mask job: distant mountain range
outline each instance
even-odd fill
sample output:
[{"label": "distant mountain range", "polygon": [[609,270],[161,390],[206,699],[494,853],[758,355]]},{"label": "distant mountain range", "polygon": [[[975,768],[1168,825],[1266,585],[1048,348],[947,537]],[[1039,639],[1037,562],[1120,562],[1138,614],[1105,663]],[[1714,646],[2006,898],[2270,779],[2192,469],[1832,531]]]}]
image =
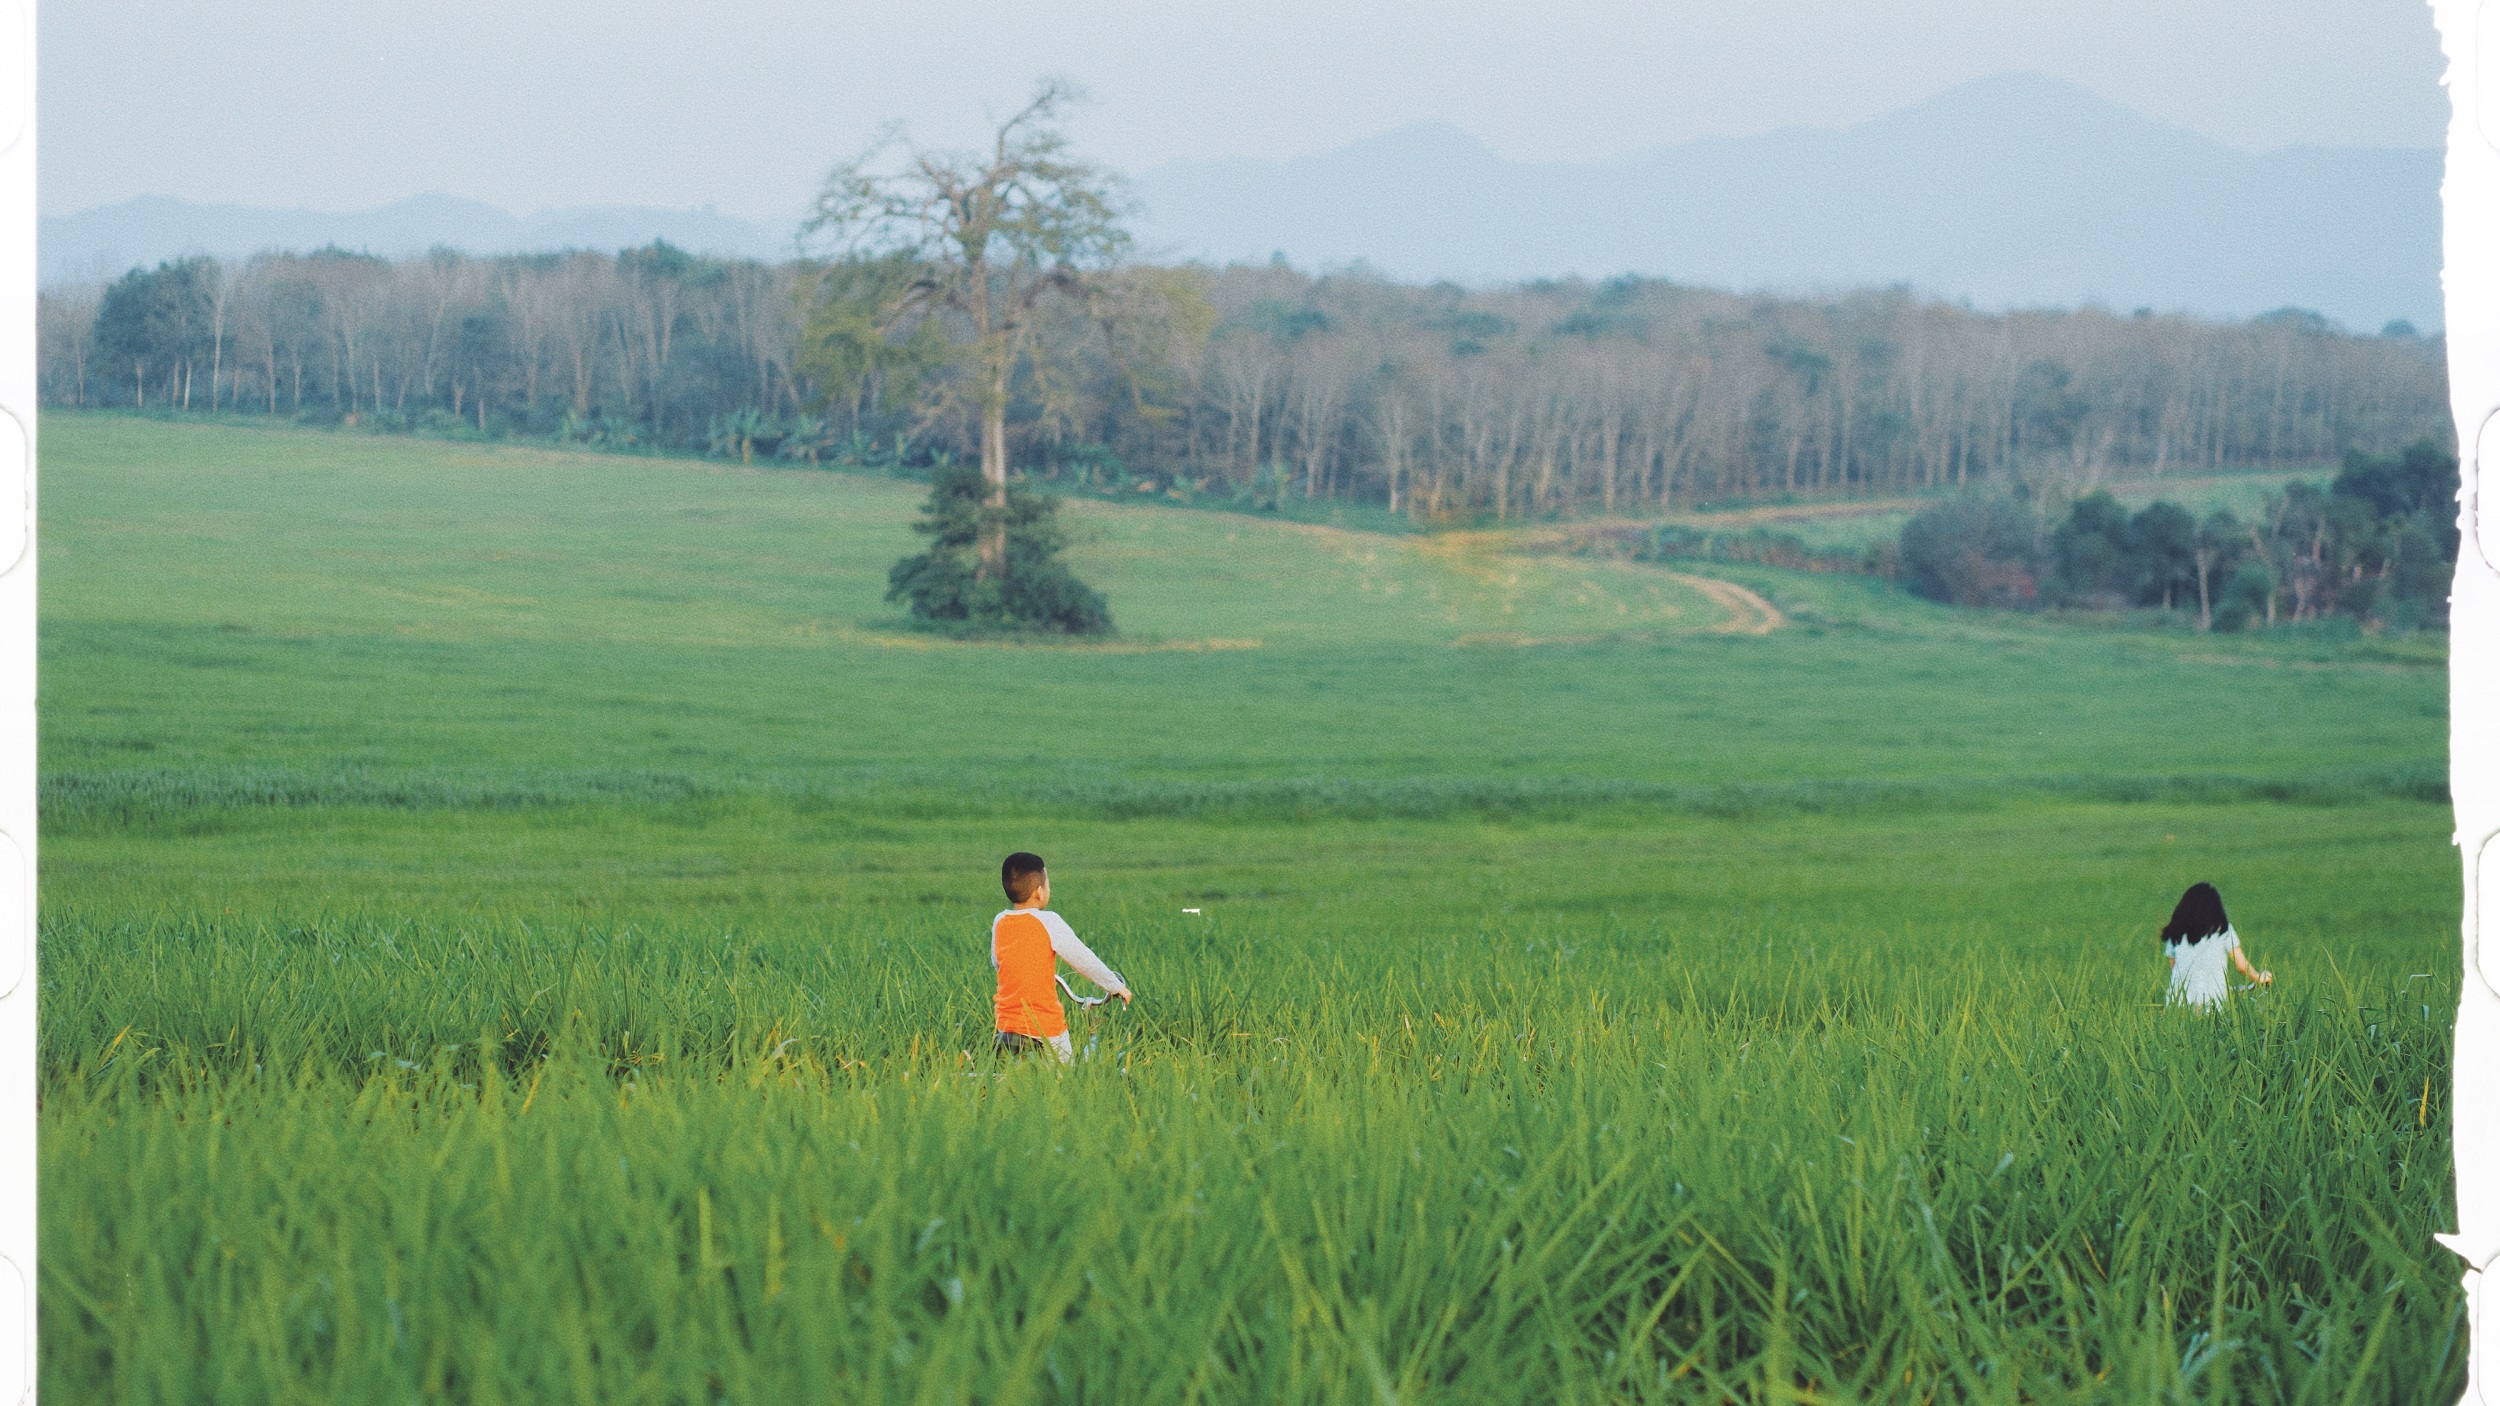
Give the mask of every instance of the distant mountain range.
[{"label": "distant mountain range", "polygon": [[[1594,165],[1508,162],[1456,127],[1420,123],[1324,153],[1282,161],[1175,161],[1142,173],[1138,232],[1148,254],[1224,262],[1284,257],[1305,269],[1363,265],[1395,277],[1485,283],[1630,272],[1729,289],[1795,291],[1896,284],[1985,307],[2103,305],[2241,316],[2298,305],[2364,331],[2401,317],[2428,331],[2442,325],[2438,151],[2295,148],[2244,154],[2035,74],[1985,77],[1855,127],[1689,142]],[[573,247],[614,249],[661,238],[699,252],[776,258],[790,252],[790,230],[708,212],[599,207],[520,217],[474,202],[431,194],[352,216],[191,204],[151,197],[40,222],[40,260],[46,279],[91,278],[179,254],[332,244],[396,256],[443,244],[482,253]]]},{"label": "distant mountain range", "polygon": [[2366,331],[2399,317],[2428,329],[2441,325],[2438,151],[2294,149],[2243,154],[2047,78],[2013,73],[1979,80],[1855,127],[1692,142],[1592,166],[1506,162],[1460,130],[1435,124],[1409,127],[1329,153],[1275,163],[1238,160],[1170,163],[1145,177],[1149,240],[1213,260],[1265,259],[1282,250],[1295,264],[1320,268],[1360,260],[1398,277],[1476,281],[1633,271],[1711,287],[1795,290],[1897,283],[1990,307],[2100,303],[2241,317],[2296,304]]},{"label": "distant mountain range", "polygon": [[39,275],[47,282],[115,277],[130,267],[198,253],[234,258],[270,249],[310,250],[330,246],[396,257],[442,247],[489,254],[584,248],[614,250],[664,239],[682,248],[727,256],[776,258],[790,255],[793,232],[707,210],[673,211],[628,206],[572,208],[524,217],[475,201],[428,193],[355,214],[201,204],[150,195],[64,217],[40,216],[38,238]]}]

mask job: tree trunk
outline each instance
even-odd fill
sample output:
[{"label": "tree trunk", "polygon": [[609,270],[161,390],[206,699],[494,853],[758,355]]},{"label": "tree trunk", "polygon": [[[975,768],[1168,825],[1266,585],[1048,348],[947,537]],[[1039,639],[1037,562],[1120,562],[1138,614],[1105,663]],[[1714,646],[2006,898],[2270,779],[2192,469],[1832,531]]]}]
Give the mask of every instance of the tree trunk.
[{"label": "tree trunk", "polygon": [[979,576],[985,579],[1003,579],[1006,571],[1004,535],[1008,462],[1004,422],[1011,357],[1003,353],[994,357],[982,402],[981,465],[990,517],[984,524],[979,542]]}]

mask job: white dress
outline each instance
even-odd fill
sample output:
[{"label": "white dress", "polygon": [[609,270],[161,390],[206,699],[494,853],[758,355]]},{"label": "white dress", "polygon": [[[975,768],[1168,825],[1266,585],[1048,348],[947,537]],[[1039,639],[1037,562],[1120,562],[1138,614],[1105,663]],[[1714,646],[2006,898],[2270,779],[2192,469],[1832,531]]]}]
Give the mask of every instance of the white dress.
[{"label": "white dress", "polygon": [[2238,949],[2239,941],[2234,930],[2227,926],[2223,932],[2194,941],[2165,943],[2164,951],[2173,959],[2166,1002],[2210,1009],[2223,1004],[2228,996],[2229,955]]}]

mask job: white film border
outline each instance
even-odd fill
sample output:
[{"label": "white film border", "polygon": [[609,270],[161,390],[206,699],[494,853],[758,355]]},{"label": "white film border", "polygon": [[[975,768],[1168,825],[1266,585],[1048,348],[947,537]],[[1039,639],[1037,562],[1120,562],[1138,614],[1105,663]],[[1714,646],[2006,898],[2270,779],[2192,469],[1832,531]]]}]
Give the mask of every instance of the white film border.
[{"label": "white film border", "polygon": [[2451,106],[2443,190],[2444,287],[2450,392],[2463,468],[2459,524],[2472,546],[2459,552],[2451,600],[2450,780],[2465,890],[2461,927],[2463,973],[2455,1033],[2451,1105],[2458,1229],[2439,1240],[2462,1258],[2471,1351],[2465,1400],[2500,1405],[2500,1295],[2491,1281],[2500,1268],[2500,989],[2500,717],[2500,0],[2431,0],[2445,55]]},{"label": "white film border", "polygon": [[2467,471],[2460,489],[2470,530],[2466,535],[2486,566],[2500,572],[2500,499],[2496,499],[2493,512],[2485,513],[2482,500],[2479,467],[2486,463],[2500,463],[2500,407],[2484,415],[2479,429],[2470,441],[2460,436],[2460,455]]}]

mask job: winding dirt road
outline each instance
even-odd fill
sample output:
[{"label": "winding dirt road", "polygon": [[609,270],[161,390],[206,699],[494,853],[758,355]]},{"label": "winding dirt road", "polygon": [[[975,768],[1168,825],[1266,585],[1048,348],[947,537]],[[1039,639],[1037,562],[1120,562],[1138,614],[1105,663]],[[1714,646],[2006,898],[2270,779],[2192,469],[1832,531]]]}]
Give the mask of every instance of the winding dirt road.
[{"label": "winding dirt road", "polygon": [[1765,635],[1785,624],[1785,615],[1760,595],[1748,588],[1725,580],[1676,572],[1667,572],[1671,578],[1697,591],[1728,612],[1728,619],[1707,628],[1707,633]]}]

